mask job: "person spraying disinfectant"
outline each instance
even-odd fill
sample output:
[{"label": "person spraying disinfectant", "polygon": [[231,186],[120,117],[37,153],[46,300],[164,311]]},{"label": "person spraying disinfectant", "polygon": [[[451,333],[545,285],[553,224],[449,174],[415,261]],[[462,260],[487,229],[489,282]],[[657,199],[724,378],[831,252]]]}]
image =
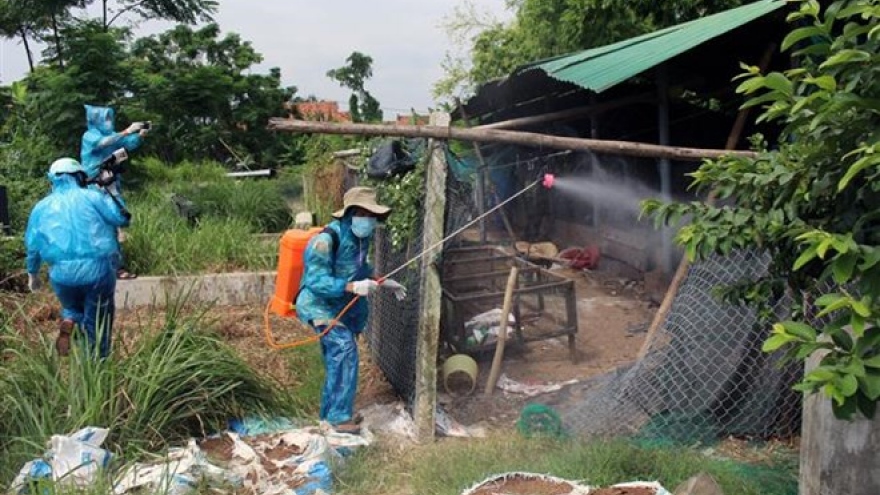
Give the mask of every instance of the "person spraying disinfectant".
[{"label": "person spraying disinfectant", "polygon": [[[320,419],[327,422],[337,431],[343,433],[359,433],[360,427],[354,413],[354,404],[357,390],[359,358],[356,337],[364,330],[368,317],[369,304],[367,299],[379,287],[392,291],[399,301],[406,297],[406,288],[392,279],[374,280],[373,268],[367,259],[376,224],[388,216],[391,208],[377,203],[374,190],[366,187],[355,187],[345,192],[342,209],[333,214],[335,219],[321,232],[310,240],[304,254],[304,271],[295,306],[298,317],[320,334],[330,328],[320,341],[325,370],[325,379],[322,391]],[[347,311],[343,311],[354,298],[358,298]],[[340,313],[339,322],[334,320]]]}]

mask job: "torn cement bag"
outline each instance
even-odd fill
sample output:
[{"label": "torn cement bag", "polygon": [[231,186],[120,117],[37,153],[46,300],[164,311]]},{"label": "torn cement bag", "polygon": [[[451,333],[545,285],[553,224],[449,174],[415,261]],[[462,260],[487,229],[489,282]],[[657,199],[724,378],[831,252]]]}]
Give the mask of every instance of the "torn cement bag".
[{"label": "torn cement bag", "polygon": [[94,483],[100,470],[108,467],[112,454],[101,447],[108,434],[108,430],[94,427],[86,427],[70,435],[53,435],[50,440],[48,449],[42,459],[36,459],[25,464],[12,484],[13,491],[20,492],[26,489],[28,483],[38,480],[51,480],[67,486],[86,487]]},{"label": "torn cement bag", "polygon": [[[489,344],[496,342],[498,338],[502,311],[499,307],[474,316],[463,325],[467,336],[466,340],[469,346]],[[506,337],[509,339],[514,333],[514,327],[517,321],[511,312],[508,316],[508,324],[506,327]]]}]

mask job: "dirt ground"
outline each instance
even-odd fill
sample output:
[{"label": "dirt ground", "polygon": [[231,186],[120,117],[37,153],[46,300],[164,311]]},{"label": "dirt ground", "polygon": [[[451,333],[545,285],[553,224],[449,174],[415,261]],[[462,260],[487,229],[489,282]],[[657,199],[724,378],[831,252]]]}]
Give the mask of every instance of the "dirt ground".
[{"label": "dirt ground", "polygon": [[[547,384],[586,379],[633,361],[641,348],[657,306],[644,292],[642,282],[630,274],[615,270],[585,272],[563,269],[553,271],[575,280],[578,314],[578,332],[576,336],[577,362],[572,364],[566,337],[528,343],[521,348],[512,348],[506,353],[502,371],[511,379],[524,384]],[[439,401],[449,415],[464,425],[479,425],[491,429],[506,429],[513,426],[523,407],[530,401],[554,398],[553,392],[533,398],[499,391],[488,397],[484,395],[485,383],[488,378],[492,355],[486,355],[479,360],[479,374],[474,392],[463,397],[444,393],[442,381],[438,381]],[[283,383],[290,383],[289,361],[285,352],[272,350],[265,343],[263,307],[227,307],[214,309],[208,316],[215,319],[221,335],[255,366],[267,372]],[[362,352],[361,377],[357,407],[362,408],[373,404],[393,402],[396,398],[377,366],[370,360],[367,352]],[[293,342],[311,336],[311,332],[294,320],[271,318],[272,330],[277,342]],[[141,309],[134,314],[123,316],[120,323],[123,329],[135,324],[145,311]]]},{"label": "dirt ground", "polygon": [[[585,380],[636,360],[658,305],[646,293],[638,272],[621,269],[610,262],[606,267],[595,271],[581,271],[554,268],[553,272],[575,281],[578,316],[578,332],[576,336],[577,362],[572,362],[566,337],[533,342],[506,351],[502,371],[508,378],[527,385],[541,385]],[[475,391],[467,396],[445,393],[442,384],[438,384],[439,400],[449,414],[465,425],[478,424],[490,429],[506,429],[514,425],[523,407],[530,402],[557,402],[560,398],[558,392],[549,392],[533,397],[496,390],[490,397],[484,394],[493,355],[487,355],[478,360],[479,372]]]}]

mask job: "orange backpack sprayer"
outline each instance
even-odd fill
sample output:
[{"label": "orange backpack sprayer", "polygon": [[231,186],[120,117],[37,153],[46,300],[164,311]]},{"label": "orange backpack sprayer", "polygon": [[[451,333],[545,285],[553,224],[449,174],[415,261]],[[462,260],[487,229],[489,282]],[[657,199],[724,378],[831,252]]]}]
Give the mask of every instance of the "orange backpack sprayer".
[{"label": "orange backpack sprayer", "polygon": [[[334,232],[322,227],[317,227],[306,230],[292,229],[285,232],[280,241],[278,261],[274,295],[267,304],[264,315],[265,338],[270,348],[278,350],[290,348],[317,341],[337,325],[341,317],[362,297],[357,295],[342,309],[322,332],[306,339],[281,344],[276,342],[271,330],[270,312],[282,317],[296,317],[295,302],[299,292],[301,280],[305,267],[304,255],[309,243],[314,236],[326,230],[333,236],[334,261],[339,240]],[[539,184],[548,189],[553,187],[555,176],[551,174],[544,174],[543,176],[516,193],[421,252],[376,281],[381,285],[383,281],[401,271],[409,265],[431,252],[476,223]]]},{"label": "orange backpack sprayer", "polygon": [[312,238],[322,232],[327,232],[332,236],[334,259],[338,244],[338,239],[336,233],[328,228],[315,227],[307,230],[297,229],[286,230],[279,243],[279,252],[274,294],[267,306],[264,314],[265,336],[268,345],[272,348],[277,350],[295,347],[318,340],[333,328],[359,297],[353,298],[334,319],[322,333],[308,338],[293,342],[281,344],[277,343],[271,331],[270,312],[282,317],[297,317],[295,303],[300,290],[300,286],[305,267],[305,252]]},{"label": "orange backpack sprayer", "polygon": [[295,299],[298,294],[301,280],[304,270],[304,254],[310,240],[324,229],[318,227],[305,230],[295,229],[287,230],[281,238],[279,246],[277,271],[275,283],[275,293],[270,303],[270,308],[273,313],[282,317],[295,317]]}]

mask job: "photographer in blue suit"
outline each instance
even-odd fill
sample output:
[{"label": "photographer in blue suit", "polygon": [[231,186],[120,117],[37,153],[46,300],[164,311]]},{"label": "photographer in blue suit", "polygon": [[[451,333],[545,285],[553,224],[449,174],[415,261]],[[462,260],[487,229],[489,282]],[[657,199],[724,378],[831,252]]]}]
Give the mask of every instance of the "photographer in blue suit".
[{"label": "photographer in blue suit", "polygon": [[40,289],[39,271],[44,261],[49,267],[49,281],[62,307],[62,319],[55,349],[61,356],[69,352],[71,334],[75,325],[79,325],[88,340],[89,348],[101,357],[109,355],[114,311],[114,296],[119,258],[119,248],[116,233],[118,228],[129,225],[131,217],[122,199],[102,189],[87,187],[85,171],[77,161],[71,158],[62,158],[52,163],[48,175],[52,188],[51,193],[36,204],[30,215],[25,235],[26,259],[29,287],[32,292]]},{"label": "photographer in blue suit", "polygon": [[[81,163],[88,179],[95,179],[100,172],[100,166],[115,152],[120,149],[130,152],[140,147],[148,131],[148,124],[143,122],[135,122],[121,132],[115,132],[115,112],[113,108],[99,106],[85,105],[87,129],[82,138],[81,145]],[[117,272],[117,277],[121,279],[136,278],[134,274],[128,272],[122,265],[122,257],[120,252],[120,266]],[[120,185],[117,177],[115,188],[119,192]],[[121,241],[122,235],[121,230],[118,234]]]}]

